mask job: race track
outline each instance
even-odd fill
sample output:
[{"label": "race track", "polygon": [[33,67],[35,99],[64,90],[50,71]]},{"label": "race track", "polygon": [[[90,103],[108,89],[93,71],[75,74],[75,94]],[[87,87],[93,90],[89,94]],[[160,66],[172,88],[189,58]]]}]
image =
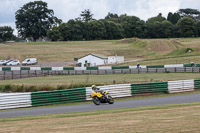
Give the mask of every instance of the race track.
[{"label": "race track", "polygon": [[145,99],[136,100],[124,101],[115,102],[115,103],[111,105],[107,104],[103,104],[98,106],[94,105],[91,101],[91,104],[78,105],[68,106],[51,107],[37,108],[24,109],[14,110],[0,111],[0,118],[13,117],[29,116],[38,115],[52,114],[61,113],[77,112],[86,111],[102,110],[111,109],[125,108],[134,107],[148,106],[159,105],[174,104],[183,103],[200,102],[200,94],[192,94],[190,95],[174,96],[157,98]]}]

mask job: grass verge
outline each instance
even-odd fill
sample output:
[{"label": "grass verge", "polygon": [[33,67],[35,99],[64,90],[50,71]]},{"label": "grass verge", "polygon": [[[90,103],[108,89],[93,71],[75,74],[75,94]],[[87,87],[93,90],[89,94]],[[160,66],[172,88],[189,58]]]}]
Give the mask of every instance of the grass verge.
[{"label": "grass verge", "polygon": [[0,82],[0,85],[15,85],[34,86],[51,86],[56,87],[64,85],[73,87],[74,88],[79,85],[82,85],[82,88],[84,85],[99,84],[103,85],[116,84],[136,83],[151,82],[155,82],[172,81],[179,80],[196,79],[200,78],[200,77],[199,73],[142,73],[140,74],[120,74],[100,75],[67,75],[51,76],[41,77],[29,78],[21,79],[9,80],[5,80]]},{"label": "grass verge", "polygon": [[[194,90],[196,91],[188,92],[179,93],[165,94],[157,94],[149,95],[151,94],[145,95],[138,95],[129,97],[117,98],[113,99],[116,101],[114,102],[121,101],[136,100],[142,99],[146,99],[157,98],[162,97],[177,96],[185,95],[196,94],[200,94],[200,90]],[[56,104],[41,106],[36,107],[32,107],[30,108],[40,108],[51,107],[66,106],[78,105],[89,104],[93,104],[92,101],[85,101],[83,102],[78,102],[68,103]],[[26,108],[22,108],[12,109],[0,110],[1,113],[1,111],[14,110],[19,110],[28,109],[31,107]]]},{"label": "grass verge", "polygon": [[109,132],[113,133],[120,132],[146,132],[150,133],[161,132],[198,132],[200,129],[199,125],[200,123],[200,118],[199,109],[200,105],[199,101],[198,103],[191,103],[179,104],[165,105],[145,107],[128,108],[122,109],[103,110],[95,111],[77,112],[73,113],[57,114],[37,116],[14,118],[6,118],[0,119],[1,131],[5,133],[8,132],[45,132],[43,133],[52,132],[71,132],[75,133],[82,132],[94,132],[92,131],[101,132]]}]

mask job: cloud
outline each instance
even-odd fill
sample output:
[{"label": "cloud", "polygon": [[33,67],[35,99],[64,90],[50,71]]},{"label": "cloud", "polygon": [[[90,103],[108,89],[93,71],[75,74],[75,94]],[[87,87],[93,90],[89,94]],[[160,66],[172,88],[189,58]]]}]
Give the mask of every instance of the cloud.
[{"label": "cloud", "polygon": [[0,23],[0,26],[9,26],[13,28],[11,29],[15,29],[14,30],[13,34],[17,35],[17,30],[16,29],[15,22],[11,22],[9,23]]},{"label": "cloud", "polygon": [[[183,8],[191,8],[200,9],[200,5],[198,4],[199,0],[42,0],[48,3],[48,7],[49,9],[53,9],[54,11],[55,16],[61,19],[65,22],[66,22],[70,19],[74,19],[80,16],[81,11],[83,11],[86,9],[90,9],[95,19],[102,19],[109,13],[107,12],[116,13],[119,15],[124,14],[133,15],[138,17],[141,19],[146,20],[151,17],[157,16],[160,12],[161,13],[166,17],[169,12],[176,12],[178,9]],[[29,2],[35,0],[0,0],[0,25],[9,25],[15,28],[14,24],[15,22],[15,12],[21,7],[25,4]]]},{"label": "cloud", "polygon": [[19,8],[23,6],[24,3],[29,2],[28,0],[0,0],[0,16],[1,20],[0,18],[0,23],[10,23],[15,21],[15,13]]},{"label": "cloud", "polygon": [[103,18],[107,15],[109,8],[108,9],[109,5],[108,7],[107,1],[103,0],[93,1],[95,0],[85,0],[80,2],[80,0],[46,0],[44,1],[49,3],[48,4],[49,8],[54,10],[55,16],[56,16],[66,22],[67,21],[70,19],[74,19],[80,16],[82,10],[83,12],[86,9],[90,9],[92,13],[93,15],[94,13],[94,18],[101,19],[99,18]]},{"label": "cloud", "polygon": [[181,1],[182,0],[175,0],[167,2],[166,0],[139,0],[135,3],[136,5],[135,9],[129,10],[126,11],[128,15],[134,15],[144,20],[146,20],[151,17],[157,16],[160,13],[164,14],[162,15],[166,17],[167,17],[168,13],[171,12],[175,12],[179,9]]}]

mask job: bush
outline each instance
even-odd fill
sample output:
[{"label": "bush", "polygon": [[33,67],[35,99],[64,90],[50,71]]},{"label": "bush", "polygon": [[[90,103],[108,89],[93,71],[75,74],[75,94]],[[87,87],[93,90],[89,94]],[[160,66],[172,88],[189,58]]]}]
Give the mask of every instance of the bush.
[{"label": "bush", "polygon": [[3,91],[4,92],[11,92],[12,90],[12,85],[5,85]]},{"label": "bush", "polygon": [[[24,84],[20,85],[9,85],[11,84],[5,85],[0,85],[0,92],[30,92],[45,91],[60,90],[69,89],[76,88],[91,87],[92,85],[91,83],[85,84],[73,84],[73,83],[69,85],[61,85],[55,86],[57,87],[47,85],[43,86],[33,86],[35,85],[27,86],[22,85]],[[101,86],[105,84],[96,84],[97,86]]]}]

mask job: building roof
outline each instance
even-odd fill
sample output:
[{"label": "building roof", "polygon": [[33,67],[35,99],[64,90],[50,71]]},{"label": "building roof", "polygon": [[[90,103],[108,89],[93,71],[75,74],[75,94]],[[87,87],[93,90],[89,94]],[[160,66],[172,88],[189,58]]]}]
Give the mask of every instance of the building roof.
[{"label": "building roof", "polygon": [[108,57],[100,54],[89,53],[91,54],[89,54],[79,58],[80,59],[85,57],[89,55],[92,55],[99,58],[104,59],[108,59]]}]

